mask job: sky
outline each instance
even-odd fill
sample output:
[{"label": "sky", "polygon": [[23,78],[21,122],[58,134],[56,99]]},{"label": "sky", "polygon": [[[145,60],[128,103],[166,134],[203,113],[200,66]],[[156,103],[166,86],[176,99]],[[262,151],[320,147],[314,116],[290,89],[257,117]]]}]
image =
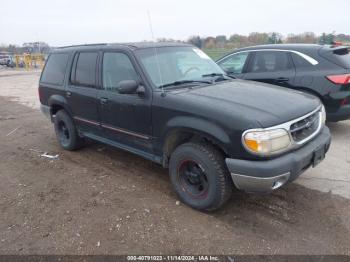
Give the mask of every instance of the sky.
[{"label": "sky", "polygon": [[[159,38],[168,38],[184,40],[193,35],[208,36],[224,35],[229,36],[235,33],[247,35],[251,32],[271,32],[275,31],[284,34],[312,31],[318,34],[325,32],[332,32],[350,34],[350,0],[239,0],[202,0],[198,1],[188,0],[71,0],[0,0],[0,44],[16,44],[20,45],[25,42],[42,41],[46,42],[53,46],[61,46],[75,44],[123,42],[151,40]],[[151,33],[148,12],[150,15],[154,38]]]}]

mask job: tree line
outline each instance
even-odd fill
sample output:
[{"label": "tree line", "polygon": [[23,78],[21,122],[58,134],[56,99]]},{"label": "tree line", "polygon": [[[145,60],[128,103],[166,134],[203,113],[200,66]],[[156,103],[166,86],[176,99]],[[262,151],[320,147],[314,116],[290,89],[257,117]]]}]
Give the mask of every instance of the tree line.
[{"label": "tree line", "polygon": [[22,46],[13,44],[5,45],[4,44],[0,45],[0,52],[6,52],[14,54],[34,53],[39,54],[48,54],[51,49],[51,48],[48,43],[42,42],[26,42],[28,43],[24,43],[21,45]]},{"label": "tree line", "polygon": [[267,33],[253,32],[247,35],[234,34],[228,37],[224,35],[210,36],[206,37],[196,36],[191,36],[187,42],[192,44],[202,49],[219,48],[227,48],[231,49],[244,47],[249,46],[267,44],[294,43],[321,44],[333,44],[336,40],[345,43],[350,44],[350,35],[343,34],[327,33],[322,33],[321,35],[317,35],[312,32],[306,32],[299,34],[289,34],[285,36],[277,32]]},{"label": "tree line", "polygon": [[[350,35],[345,34],[325,33],[318,35],[312,32],[306,32],[299,34],[289,34],[285,36],[277,32],[268,33],[262,32],[253,32],[247,35],[233,34],[229,37],[222,35],[203,37],[196,35],[190,37],[185,41],[166,38],[160,38],[156,41],[162,42],[166,41],[177,42],[186,42],[194,45],[202,49],[223,48],[232,49],[255,45],[268,44],[291,43],[327,44],[332,44],[336,41],[342,42],[345,44],[350,45]],[[21,46],[12,44],[8,45],[0,44],[0,52],[6,52],[18,54],[29,53],[42,53],[46,54],[54,47],[50,47],[46,42],[29,42],[24,44]]]}]

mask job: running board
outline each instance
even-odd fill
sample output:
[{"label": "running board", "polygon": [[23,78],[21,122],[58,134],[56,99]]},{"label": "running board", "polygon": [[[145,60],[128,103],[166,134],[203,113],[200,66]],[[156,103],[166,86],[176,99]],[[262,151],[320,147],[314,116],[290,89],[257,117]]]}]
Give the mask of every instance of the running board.
[{"label": "running board", "polygon": [[137,149],[131,147],[114,141],[109,139],[105,138],[89,133],[82,132],[82,134],[83,136],[100,142],[105,144],[110,145],[117,148],[127,151],[140,156],[146,159],[150,160],[159,164],[162,164],[162,160],[161,157],[155,155],[141,150]]}]

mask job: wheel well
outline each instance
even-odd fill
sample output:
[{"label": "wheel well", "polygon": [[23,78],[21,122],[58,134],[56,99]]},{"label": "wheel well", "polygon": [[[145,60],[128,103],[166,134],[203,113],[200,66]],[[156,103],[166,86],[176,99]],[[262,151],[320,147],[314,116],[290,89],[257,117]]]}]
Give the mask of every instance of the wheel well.
[{"label": "wheel well", "polygon": [[168,166],[168,162],[171,155],[178,146],[187,142],[208,143],[212,144],[212,145],[220,151],[225,156],[229,155],[228,154],[225,149],[221,146],[220,147],[220,143],[208,135],[198,133],[190,131],[182,130],[176,130],[167,136],[166,140],[163,147],[163,166],[166,167]]},{"label": "wheel well", "polygon": [[51,116],[53,116],[60,110],[64,109],[64,107],[60,105],[54,104],[52,105],[51,106],[51,111],[50,109]]}]

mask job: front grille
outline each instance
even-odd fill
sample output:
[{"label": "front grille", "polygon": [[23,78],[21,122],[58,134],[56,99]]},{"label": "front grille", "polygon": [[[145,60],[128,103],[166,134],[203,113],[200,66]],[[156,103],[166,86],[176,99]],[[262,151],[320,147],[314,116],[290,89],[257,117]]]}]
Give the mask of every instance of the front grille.
[{"label": "front grille", "polygon": [[294,123],[290,126],[290,132],[292,137],[295,142],[299,142],[304,140],[311,136],[316,132],[317,132],[320,122],[320,115],[319,111],[318,111],[313,114],[305,118]]}]

